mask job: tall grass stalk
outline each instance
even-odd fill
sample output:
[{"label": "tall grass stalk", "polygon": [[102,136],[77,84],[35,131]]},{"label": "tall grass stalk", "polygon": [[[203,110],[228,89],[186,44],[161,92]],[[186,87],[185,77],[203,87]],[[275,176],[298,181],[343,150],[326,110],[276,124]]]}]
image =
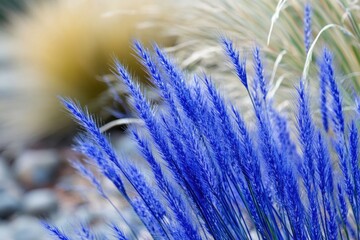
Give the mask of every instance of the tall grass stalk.
[{"label": "tall grass stalk", "polygon": [[[244,55],[251,55],[251,50],[255,43],[261,47],[266,56],[264,62],[269,70],[276,67],[275,81],[280,81],[282,86],[277,92],[277,103],[285,105],[291,110],[291,105],[287,100],[288,93],[295,94],[292,90],[298,76],[303,73],[310,82],[310,91],[314,91],[318,88],[317,73],[313,63],[321,58],[321,46],[331,42],[332,50],[337,57],[337,64],[340,86],[346,106],[352,106],[354,102],[352,96],[353,89],[359,93],[360,45],[359,24],[360,20],[359,1],[335,0],[320,1],[266,0],[255,1],[247,0],[219,0],[211,1],[203,0],[195,3],[189,13],[184,15],[184,20],[175,29],[179,33],[181,46],[170,49],[180,61],[181,66],[196,70],[205,68],[207,72],[214,76],[219,76],[220,83],[231,98],[237,99],[241,98],[241,102],[246,101],[246,96],[240,91],[242,88],[236,79],[218,59],[222,58],[221,49],[218,45],[218,31],[222,32],[236,40],[242,48]],[[278,65],[274,66],[275,60],[284,52],[282,60]],[[300,24],[305,16],[310,16],[304,26]],[[314,44],[314,47],[309,54],[309,45]],[[308,38],[306,46],[304,48],[304,38]],[[312,60],[305,64],[307,58]],[[305,8],[311,4],[311,8]],[[315,42],[315,36],[319,36]]]},{"label": "tall grass stalk", "polygon": [[[129,203],[153,239],[358,239],[360,235],[359,145],[358,121],[360,112],[345,115],[342,97],[332,54],[328,48],[323,48],[320,52],[317,66],[320,97],[317,104],[322,121],[314,122],[314,110],[310,105],[316,98],[309,93],[309,81],[298,76],[299,82],[294,86],[296,93],[293,107],[296,121],[294,125],[274,104],[277,96],[270,93],[273,86],[267,81],[262,53],[258,47],[252,48],[253,71],[248,72],[244,54],[237,50],[234,43],[227,37],[221,37],[221,43],[232,72],[245,89],[254,117],[251,122],[246,121],[243,108],[237,108],[229,96],[218,90],[210,77],[206,74],[189,77],[156,44],[151,51],[138,42],[133,43],[137,54],[163,101],[163,107],[155,111],[136,82],[122,64],[116,60],[113,71],[115,76],[127,86],[134,107],[142,124],[130,127],[129,131],[151,173],[151,180],[145,176],[145,172],[126,156],[119,156],[92,116],[77,103],[69,99],[61,99],[64,105],[83,130],[82,134],[76,138],[74,149],[80,153],[114,184],[122,198]],[[111,228],[117,239],[138,239],[137,232],[124,218],[124,225],[119,226],[112,224]],[[103,198],[110,200],[92,171],[76,161],[73,166],[93,184]],[[303,49],[311,52],[310,17],[310,7],[306,8],[304,37]],[[51,233],[61,239],[70,239],[66,234],[48,223],[43,224]],[[87,226],[81,225],[81,231],[77,231],[79,239],[93,239],[93,235]]]},{"label": "tall grass stalk", "polygon": [[[254,49],[253,56],[255,75],[252,82],[247,82],[246,65],[241,59],[231,40],[223,37],[222,44],[236,74],[247,89],[256,118],[252,127],[244,119],[240,111],[217,90],[208,76],[195,76],[193,83],[186,82],[186,76],[161,49],[155,46],[153,55],[138,42],[133,45],[163,98],[164,108],[155,113],[151,106],[124,66],[116,61],[114,71],[117,77],[126,84],[132,96],[134,107],[145,125],[130,128],[133,138],[137,142],[139,151],[150,168],[154,180],[149,182],[140,168],[124,156],[118,156],[90,114],[70,99],[63,99],[63,104],[83,129],[83,134],[76,139],[75,149],[87,157],[116,187],[124,199],[130,204],[154,239],[253,239],[256,234],[262,239],[352,239],[359,234],[359,193],[357,178],[359,174],[358,153],[358,129],[355,122],[358,117],[348,119],[353,123],[345,124],[341,98],[335,78],[331,53],[324,48],[319,67],[328,102],[320,101],[319,106],[328,110],[327,115],[322,116],[328,121],[327,127],[314,123],[307,83],[301,80],[297,88],[297,140],[291,138],[290,126],[282,114],[273,105],[273,98],[267,95],[268,84],[263,77],[263,70],[259,49]],[[100,195],[107,199],[107,195],[92,172],[78,162],[73,164],[98,190]],[[136,234],[125,236],[121,225],[112,228],[120,239],[136,238]],[[61,239],[66,239],[64,233],[47,223],[47,228]]]}]

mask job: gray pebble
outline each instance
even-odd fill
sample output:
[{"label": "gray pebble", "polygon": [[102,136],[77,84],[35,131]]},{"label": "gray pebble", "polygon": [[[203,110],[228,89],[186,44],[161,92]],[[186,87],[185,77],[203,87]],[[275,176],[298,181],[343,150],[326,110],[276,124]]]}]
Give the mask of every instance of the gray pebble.
[{"label": "gray pebble", "polygon": [[60,165],[60,160],[58,155],[55,150],[27,150],[21,155],[16,160],[13,167],[16,178],[27,188],[35,188],[47,186],[49,184],[54,182],[56,175]]},{"label": "gray pebble", "polygon": [[33,190],[25,194],[22,203],[22,211],[27,214],[44,217],[48,216],[56,211],[58,207],[58,200],[53,190],[47,189],[39,189],[37,190]]},{"label": "gray pebble", "polygon": [[[4,159],[0,157],[0,192],[4,191],[11,195],[16,196],[21,196],[23,192],[23,191],[21,188],[17,183],[13,176],[11,169]],[[1,202],[1,197],[0,200]]]},{"label": "gray pebble", "polygon": [[36,240],[51,239],[50,235],[45,228],[41,225],[40,220],[34,217],[28,216],[20,216],[10,223],[12,234],[12,238],[10,239],[17,240]]},{"label": "gray pebble", "polygon": [[10,173],[10,169],[9,167],[3,158],[0,157],[0,185],[1,185],[5,182],[10,181],[8,180],[12,177]]},{"label": "gray pebble", "polygon": [[19,210],[20,206],[19,199],[5,191],[1,191],[0,194],[0,218],[4,219],[9,217]]},{"label": "gray pebble", "polygon": [[9,224],[5,223],[0,223],[0,233],[1,239],[10,239],[8,240],[12,239],[12,232],[9,226]]}]

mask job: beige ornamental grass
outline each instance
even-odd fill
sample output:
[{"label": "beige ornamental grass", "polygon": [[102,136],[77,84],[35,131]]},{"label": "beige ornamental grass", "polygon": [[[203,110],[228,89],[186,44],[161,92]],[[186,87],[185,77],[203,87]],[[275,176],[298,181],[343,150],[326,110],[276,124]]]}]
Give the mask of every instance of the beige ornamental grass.
[{"label": "beige ornamental grass", "polygon": [[98,99],[104,97],[103,93],[107,88],[101,77],[109,73],[114,57],[121,58],[131,71],[143,77],[141,68],[134,55],[131,47],[133,38],[139,39],[147,44],[156,41],[165,46],[171,44],[172,40],[167,36],[162,23],[171,16],[171,7],[166,1],[150,0],[55,0],[53,1],[44,1],[29,5],[25,14],[12,14],[5,33],[6,38],[7,54],[7,60],[13,64],[9,74],[14,73],[15,77],[1,79],[6,87],[0,90],[8,92],[0,100],[0,108],[2,113],[0,117],[0,146],[27,144],[53,134],[68,133],[69,127],[73,126],[72,122],[62,109],[56,96],[64,96],[71,97],[90,107],[90,111],[100,113],[101,103]]},{"label": "beige ornamental grass", "polygon": [[[237,78],[223,66],[223,51],[218,44],[221,35],[226,35],[235,41],[238,48],[243,50],[242,57],[246,57],[248,70],[252,71],[252,50],[256,45],[261,47],[266,59],[265,66],[272,71],[266,72],[268,80],[274,83],[270,94],[276,94],[279,108],[286,108],[291,105],[288,101],[292,96],[294,84],[298,82],[301,76],[306,76],[314,93],[318,93],[318,86],[316,62],[323,46],[328,46],[336,57],[337,76],[344,93],[344,99],[347,106],[353,106],[352,87],[360,93],[360,1],[332,0],[308,1],[304,0],[260,0],[256,1],[248,0],[201,0],[194,3],[193,7],[189,14],[185,15],[183,21],[190,24],[175,26],[183,33],[179,34],[181,43],[176,47],[170,49],[181,61],[182,67],[199,71],[205,68],[232,99],[242,98],[237,103],[241,104],[244,109],[251,103],[245,98],[240,97],[247,95]],[[316,40],[313,44],[312,52],[307,55],[305,50],[303,25],[304,7],[307,2],[312,6],[312,40]],[[307,66],[312,66],[309,70]]]}]

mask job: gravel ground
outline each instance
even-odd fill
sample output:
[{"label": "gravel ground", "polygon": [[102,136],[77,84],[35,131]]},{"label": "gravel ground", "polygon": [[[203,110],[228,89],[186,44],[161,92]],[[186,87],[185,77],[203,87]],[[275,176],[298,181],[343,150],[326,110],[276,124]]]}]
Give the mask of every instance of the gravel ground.
[{"label": "gravel ground", "polygon": [[[69,148],[56,149],[38,148],[36,149],[27,149],[14,157],[0,157],[0,240],[40,240],[51,239],[50,234],[41,226],[40,219],[46,219],[60,227],[66,232],[74,232],[78,227],[80,223],[88,223],[100,239],[102,234],[107,235],[111,234],[109,226],[110,222],[123,226],[124,231],[128,232],[116,210],[107,202],[99,197],[95,189],[70,166],[67,160],[77,158]],[[107,180],[101,179],[103,185],[122,214],[132,226],[138,226],[136,230],[143,240],[148,238],[138,219],[126,203],[122,201],[118,194]],[[123,136],[114,144],[129,154],[135,156],[133,143]]]},{"label": "gravel ground", "polygon": [[[109,231],[109,222],[124,226],[123,222],[115,209],[107,202],[100,198],[95,189],[70,166],[67,159],[74,159],[78,158],[70,149],[69,144],[42,143],[32,143],[32,148],[22,149],[24,148],[0,149],[0,240],[42,240],[53,239],[40,223],[41,219],[45,219],[60,227],[66,232],[73,232],[78,229],[80,223],[88,223],[101,240],[101,234],[112,235]],[[9,60],[9,42],[0,30],[0,112],[4,113],[4,106],[11,97],[14,87],[18,87],[22,80],[12,68],[12,64]],[[114,202],[122,214],[132,226],[138,226],[137,231],[141,239],[149,238],[144,232],[138,219],[128,205],[123,202],[110,183],[102,180]],[[116,145],[124,150],[128,154],[132,155],[133,147],[128,139],[118,138]],[[129,231],[126,227],[122,227],[125,232]]]}]

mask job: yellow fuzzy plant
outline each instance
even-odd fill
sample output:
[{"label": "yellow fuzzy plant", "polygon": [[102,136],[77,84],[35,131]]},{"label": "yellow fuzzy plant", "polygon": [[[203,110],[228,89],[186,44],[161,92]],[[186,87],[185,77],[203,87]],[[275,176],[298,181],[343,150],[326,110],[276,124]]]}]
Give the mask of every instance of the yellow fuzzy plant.
[{"label": "yellow fuzzy plant", "polygon": [[106,84],[100,80],[103,75],[109,74],[114,56],[124,60],[126,64],[132,72],[141,72],[141,68],[133,54],[131,47],[132,39],[139,39],[147,44],[156,41],[163,45],[169,45],[172,41],[165,31],[162,23],[170,22],[172,9],[168,1],[146,0],[52,0],[29,5],[25,14],[14,14],[10,16],[10,22],[5,32],[8,39],[7,44],[11,50],[8,53],[8,61],[14,63],[13,70],[16,74],[15,80],[5,79],[1,81],[10,81],[5,85],[10,86],[8,95],[0,100],[1,119],[0,126],[0,145],[5,146],[31,143],[32,141],[47,137],[54,133],[64,133],[72,124],[58,102],[57,96],[67,96],[77,99],[82,103],[90,106],[91,111],[100,110],[98,98],[106,88]]}]

